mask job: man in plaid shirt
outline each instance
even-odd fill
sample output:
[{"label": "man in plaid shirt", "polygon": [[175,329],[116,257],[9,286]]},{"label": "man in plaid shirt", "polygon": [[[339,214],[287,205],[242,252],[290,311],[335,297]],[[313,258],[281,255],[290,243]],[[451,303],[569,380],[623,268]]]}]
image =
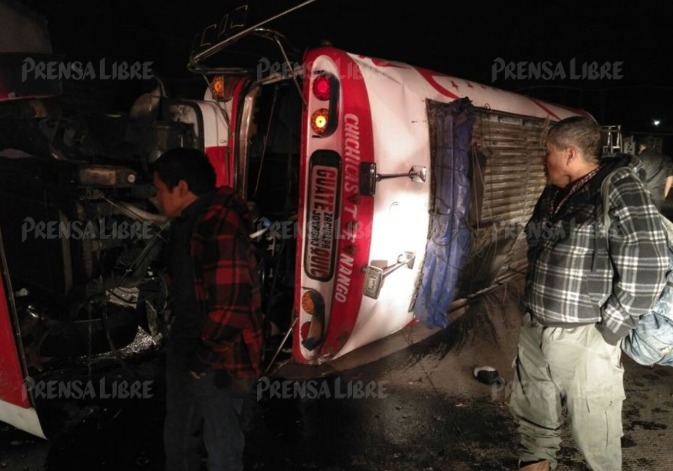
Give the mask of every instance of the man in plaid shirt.
[{"label": "man in plaid shirt", "polygon": [[173,149],[164,153],[153,165],[153,178],[157,191],[157,201],[163,213],[172,218],[169,252],[169,270],[172,317],[168,338],[166,359],[167,385],[167,409],[164,431],[167,471],[199,471],[201,467],[201,450],[205,445],[209,471],[239,471],[243,470],[244,434],[240,421],[243,397],[250,391],[259,374],[262,354],[262,320],[259,284],[256,274],[256,258],[249,237],[251,226],[246,204],[228,187],[215,188],[215,172],[206,155],[194,149]]},{"label": "man in plaid shirt", "polygon": [[573,117],[562,120],[551,127],[547,136],[544,163],[547,184],[525,229],[528,242],[528,268],[524,298],[525,313],[519,341],[510,406],[521,433],[519,461],[521,471],[544,471],[557,468],[556,454],[560,447],[563,408],[567,410],[574,440],[592,471],[621,471],[622,404],[624,393],[620,342],[657,300],[665,284],[669,262],[666,237],[651,197],[636,175],[626,168],[615,174],[609,192],[611,227],[606,240],[597,217],[603,213],[600,192],[604,177],[629,158],[600,164],[602,140],[599,126],[587,118]]}]

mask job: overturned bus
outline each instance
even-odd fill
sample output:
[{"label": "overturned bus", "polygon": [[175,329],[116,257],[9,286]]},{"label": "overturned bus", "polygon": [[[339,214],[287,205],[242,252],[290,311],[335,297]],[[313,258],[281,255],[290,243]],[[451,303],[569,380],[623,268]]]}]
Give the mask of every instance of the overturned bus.
[{"label": "overturned bus", "polygon": [[[283,35],[260,23],[249,25],[244,5],[202,35],[200,47],[190,56],[188,68],[208,81],[203,95],[190,99],[169,97],[162,85],[138,98],[127,114],[97,115],[59,106],[60,83],[41,84],[31,91],[14,75],[26,54],[51,54],[45,25],[28,13],[12,9],[11,14],[41,39],[24,44],[14,37],[14,50],[0,52],[12,58],[0,76],[0,223],[3,283],[0,287],[0,371],[0,419],[37,436],[45,436],[38,412],[41,406],[25,383],[75,359],[88,359],[127,347],[142,332],[161,344],[168,294],[163,277],[163,248],[168,221],[158,213],[148,167],[166,149],[180,146],[202,149],[216,168],[219,185],[230,185],[246,198],[256,213],[255,242],[259,248],[267,329],[288,333],[294,362],[313,365],[330,361],[421,321],[430,327],[448,327],[450,310],[527,268],[522,230],[545,183],[542,166],[543,139],[550,122],[586,113],[426,69],[323,46],[294,55]],[[226,64],[231,46],[243,47],[253,41],[258,58],[252,66]],[[1,2],[0,21],[9,21],[10,8]]]}]

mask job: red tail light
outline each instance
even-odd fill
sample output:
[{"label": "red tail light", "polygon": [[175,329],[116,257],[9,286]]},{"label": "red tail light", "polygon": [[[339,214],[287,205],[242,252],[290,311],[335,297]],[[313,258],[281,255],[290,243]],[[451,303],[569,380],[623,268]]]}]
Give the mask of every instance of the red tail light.
[{"label": "red tail light", "polygon": [[314,96],[320,100],[326,101],[330,99],[331,93],[331,81],[329,77],[324,74],[320,74],[314,79],[312,88]]}]

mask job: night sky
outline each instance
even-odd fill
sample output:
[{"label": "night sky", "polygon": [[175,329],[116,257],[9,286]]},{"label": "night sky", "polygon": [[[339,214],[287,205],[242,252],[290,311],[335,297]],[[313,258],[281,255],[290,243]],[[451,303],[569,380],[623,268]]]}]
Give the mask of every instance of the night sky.
[{"label": "night sky", "polygon": [[[673,38],[673,7],[669,5],[646,6],[644,2],[626,7],[615,4],[594,5],[587,1],[550,3],[482,2],[444,3],[441,11],[436,10],[440,2],[417,0],[399,5],[361,0],[317,1],[266,26],[279,30],[300,50],[317,45],[324,39],[347,51],[407,63],[588,111],[602,124],[621,124],[625,133],[673,133],[673,81],[669,76]],[[186,65],[194,39],[204,27],[220,20],[237,2],[178,1],[178,7],[169,2],[148,1],[56,2],[52,0],[22,0],[47,19],[54,51],[68,60],[98,60],[102,57],[122,61],[153,61],[153,71],[167,80],[186,80],[193,77],[187,70]],[[251,11],[260,18],[301,1],[267,0],[251,4]],[[654,118],[663,122],[657,129],[651,124]],[[591,67],[597,68],[598,75],[590,73]],[[536,74],[534,67],[540,67],[542,72]]]}]

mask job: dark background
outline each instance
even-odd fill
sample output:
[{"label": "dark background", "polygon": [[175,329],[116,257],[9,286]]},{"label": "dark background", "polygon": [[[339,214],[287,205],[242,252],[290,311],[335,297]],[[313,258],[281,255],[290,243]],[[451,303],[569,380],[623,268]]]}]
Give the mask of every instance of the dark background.
[{"label": "dark background", "polygon": [[[446,3],[422,0],[400,3],[345,0],[337,1],[319,0],[268,25],[284,34],[300,50],[317,45],[324,39],[347,51],[407,63],[588,111],[602,124],[620,124],[625,134],[666,136],[673,133],[673,81],[669,78],[673,33],[673,6],[646,2],[627,4],[578,2],[478,2]],[[47,19],[54,51],[68,60],[152,61],[154,73],[175,84],[186,83],[194,79],[186,67],[191,47],[203,28],[218,21],[239,2],[208,2],[201,0],[171,2],[145,1],[55,2],[51,0],[21,0]],[[506,77],[502,73],[494,79],[492,69],[497,59],[510,63],[550,63],[554,68],[560,64],[569,74],[571,59],[577,64],[621,62],[622,78],[601,80]],[[252,17],[267,17],[301,1],[250,1]],[[121,82],[114,86],[124,86],[127,95],[116,102],[118,108],[128,107],[139,83]],[[653,119],[661,119],[661,126],[652,126]],[[667,138],[664,150],[672,150]]]}]

